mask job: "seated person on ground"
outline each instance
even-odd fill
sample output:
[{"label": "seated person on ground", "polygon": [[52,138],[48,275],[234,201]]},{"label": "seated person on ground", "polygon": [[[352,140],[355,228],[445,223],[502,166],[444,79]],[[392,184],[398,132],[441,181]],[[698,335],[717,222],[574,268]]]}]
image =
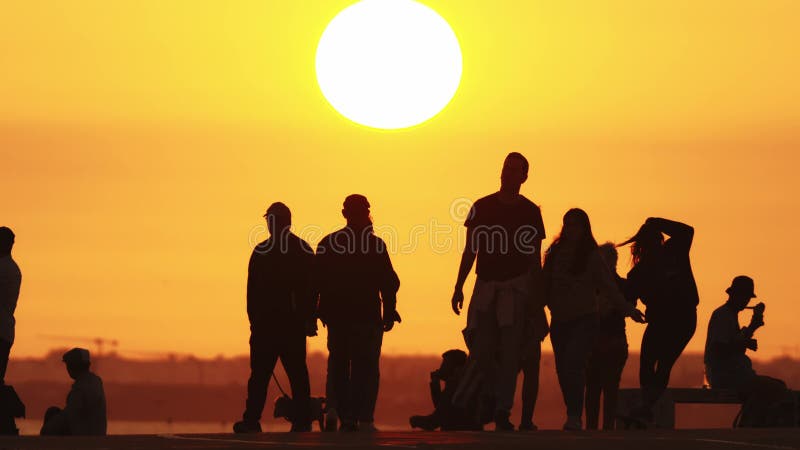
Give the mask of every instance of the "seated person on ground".
[{"label": "seated person on ground", "polygon": [[[419,428],[430,431],[440,428],[444,431],[469,430],[479,430],[483,428],[477,424],[477,402],[468,402],[473,408],[460,406],[453,400],[460,387],[464,390],[461,385],[465,378],[468,360],[466,353],[460,350],[449,350],[442,355],[442,362],[439,369],[431,373],[430,388],[435,409],[432,414],[425,416],[411,416],[410,421],[412,428]],[[440,385],[444,381],[444,390]]]},{"label": "seated person on ground", "polygon": [[764,324],[763,318],[764,304],[760,303],[751,309],[755,310],[749,325],[745,327],[739,327],[738,314],[746,308],[751,299],[755,297],[753,280],[746,276],[737,276],[727,290],[729,300],[713,312],[709,324],[704,359],[707,378],[712,388],[737,390],[744,402],[739,426],[769,426],[767,417],[776,404],[790,394],[784,382],[774,378],[756,374],[752,367],[751,359],[745,354],[747,350],[757,351],[757,341],[753,338],[754,332]]},{"label": "seated person on ground", "polygon": [[67,397],[66,406],[62,409],[53,406],[47,410],[41,431],[41,435],[106,435],[107,422],[106,411],[106,403],[102,380],[90,370],[90,355],[88,350],[80,348],[74,348],[63,355],[63,359],[70,377],[75,380]]}]

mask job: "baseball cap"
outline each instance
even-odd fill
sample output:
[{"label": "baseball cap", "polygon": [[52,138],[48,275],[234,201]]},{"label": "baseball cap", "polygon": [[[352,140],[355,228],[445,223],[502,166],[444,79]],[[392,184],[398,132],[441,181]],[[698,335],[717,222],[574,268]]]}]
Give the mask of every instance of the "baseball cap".
[{"label": "baseball cap", "polygon": [[62,361],[66,363],[90,363],[90,355],[89,350],[82,348],[73,348],[65,353],[62,357]]}]

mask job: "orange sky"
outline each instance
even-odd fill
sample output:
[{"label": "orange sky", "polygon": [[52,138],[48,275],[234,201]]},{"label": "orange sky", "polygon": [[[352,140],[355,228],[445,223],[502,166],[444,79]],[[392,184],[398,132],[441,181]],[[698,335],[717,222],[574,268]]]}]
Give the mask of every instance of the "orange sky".
[{"label": "orange sky", "polygon": [[[393,227],[398,251],[392,258],[402,282],[398,304],[405,321],[384,339],[387,352],[430,353],[461,345],[463,320],[448,309],[460,254],[456,244],[448,252],[430,244],[432,226],[441,227],[437,239],[458,239],[463,227],[450,206],[497,190],[502,157],[511,150],[525,153],[533,167],[522,193],[541,205],[549,237],[557,233],[562,214],[573,205],[588,210],[599,241],[626,239],[647,216],[659,215],[691,223],[697,230],[692,256],[701,296],[699,329],[689,348],[702,350],[708,316],[724,299],[723,291],[734,275],[751,274],[760,298],[767,303],[766,327],[759,331],[761,357],[800,353],[795,276],[800,182],[795,172],[800,131],[799,3],[793,0],[754,2],[704,1],[529,1],[425,0],[450,22],[461,43],[464,59],[463,83],[450,105],[429,123],[407,130],[380,133],[348,122],[327,105],[314,80],[314,50],[326,23],[352,0],[262,1],[38,1],[5,3],[0,26],[0,219],[18,234],[14,253],[24,277],[17,315],[16,356],[41,354],[51,347],[74,344],[43,335],[102,336],[119,340],[122,353],[190,352],[203,356],[246,353],[248,332],[244,304],[246,265],[266,205],[281,199],[293,209],[296,231],[319,230],[307,236],[312,242],[341,225],[341,200],[353,191],[368,195],[377,227]],[[426,227],[417,246],[400,251],[421,224]],[[629,325],[631,347],[637,350],[642,327]],[[311,349],[324,349],[324,336],[310,341]],[[626,273],[629,257],[621,256],[620,271]]]}]

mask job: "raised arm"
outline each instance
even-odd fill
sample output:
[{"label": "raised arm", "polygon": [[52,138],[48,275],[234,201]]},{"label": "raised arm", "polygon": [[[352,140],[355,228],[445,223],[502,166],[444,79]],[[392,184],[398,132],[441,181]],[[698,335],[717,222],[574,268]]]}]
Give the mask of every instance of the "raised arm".
[{"label": "raised arm", "polygon": [[[748,326],[740,328],[734,333],[726,333],[725,331],[713,333],[709,333],[713,340],[709,344],[719,356],[726,358],[741,355],[745,353],[747,349],[757,350],[757,342],[753,337],[756,330],[764,325],[763,316],[755,314]],[[738,326],[738,322],[732,323],[727,326],[718,322],[714,323],[715,319],[712,315],[712,322],[708,325],[716,330],[736,330]]]},{"label": "raised arm", "polygon": [[694,231],[694,228],[683,223],[662,218],[652,217],[647,219],[646,223],[655,226],[660,231],[670,237],[670,240],[674,240],[681,243],[688,248],[692,243]]}]

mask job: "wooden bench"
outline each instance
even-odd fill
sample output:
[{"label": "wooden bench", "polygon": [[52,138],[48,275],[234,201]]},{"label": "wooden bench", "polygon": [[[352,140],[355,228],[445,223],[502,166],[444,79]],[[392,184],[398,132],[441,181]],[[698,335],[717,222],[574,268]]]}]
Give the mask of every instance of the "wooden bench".
[{"label": "wooden bench", "polygon": [[[697,388],[669,388],[662,396],[654,407],[654,420],[657,428],[675,429],[675,404],[679,403],[700,404],[741,404],[742,402],[736,391],[723,389]],[[634,408],[641,405],[641,389],[620,389],[618,399],[618,411],[625,416]],[[797,405],[800,393],[795,392],[795,412],[797,409]],[[618,428],[623,428],[622,424],[617,423]],[[797,413],[795,413],[795,424],[797,421]]]},{"label": "wooden bench", "polygon": [[[736,391],[721,389],[699,388],[671,388],[666,390],[654,407],[654,420],[656,428],[675,429],[675,404],[680,403],[705,404],[741,404],[742,402]],[[633,389],[620,389],[618,399],[618,410],[624,415],[628,415],[629,411],[641,405],[641,390],[637,388]],[[624,428],[618,423],[618,428]]]}]

